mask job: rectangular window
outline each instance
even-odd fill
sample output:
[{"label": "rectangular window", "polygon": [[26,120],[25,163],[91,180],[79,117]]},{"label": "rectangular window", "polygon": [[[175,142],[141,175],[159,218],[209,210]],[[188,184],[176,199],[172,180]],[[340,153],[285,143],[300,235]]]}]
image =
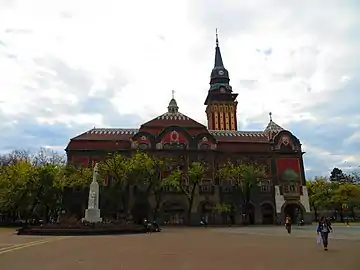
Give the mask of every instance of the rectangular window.
[{"label": "rectangular window", "polygon": [[210,188],[213,186],[209,185],[201,185],[200,188],[201,191],[204,192],[211,192],[212,189]]},{"label": "rectangular window", "polygon": [[201,181],[201,185],[211,185],[211,180],[209,179],[202,179]]},{"label": "rectangular window", "polygon": [[272,189],[271,181],[269,180],[263,180],[265,181],[261,181],[260,186],[260,191],[263,193],[270,193]]}]

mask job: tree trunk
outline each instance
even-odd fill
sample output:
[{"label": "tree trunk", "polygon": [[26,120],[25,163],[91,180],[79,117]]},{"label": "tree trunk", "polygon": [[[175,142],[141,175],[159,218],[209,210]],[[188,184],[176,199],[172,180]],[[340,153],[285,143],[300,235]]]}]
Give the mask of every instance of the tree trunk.
[{"label": "tree trunk", "polygon": [[156,204],[154,209],[154,213],[153,218],[155,222],[156,220],[157,219],[160,206],[161,202],[161,195],[156,193],[155,192],[155,196]]},{"label": "tree trunk", "polygon": [[192,201],[190,198],[189,203],[189,205],[187,213],[187,224],[190,225],[191,225],[191,215],[192,205]]},{"label": "tree trunk", "polygon": [[340,214],[339,212],[340,216],[340,221],[343,222],[344,222],[344,218],[342,205],[340,205]]},{"label": "tree trunk", "polygon": [[243,218],[245,218],[245,222],[242,223],[245,225],[249,225],[249,213],[248,215],[249,209],[250,198],[250,194],[251,190],[250,187],[245,187],[245,192],[243,192],[244,197],[243,200],[243,210],[244,210],[243,214]]},{"label": "tree trunk", "polygon": [[46,204],[45,207],[45,213],[44,222],[47,224],[48,223],[50,218],[49,219],[50,213],[50,208],[48,204]]},{"label": "tree trunk", "polygon": [[188,205],[187,218],[187,222],[189,226],[191,223],[191,212],[193,204],[195,193],[197,185],[198,184],[193,184],[191,192],[190,197],[188,197],[189,207]]},{"label": "tree trunk", "polygon": [[242,223],[243,225],[247,225],[249,224],[248,211],[248,203],[245,202],[243,205],[242,218]]},{"label": "tree trunk", "polygon": [[315,221],[318,221],[318,214],[317,207],[314,205],[313,204],[314,214]]}]

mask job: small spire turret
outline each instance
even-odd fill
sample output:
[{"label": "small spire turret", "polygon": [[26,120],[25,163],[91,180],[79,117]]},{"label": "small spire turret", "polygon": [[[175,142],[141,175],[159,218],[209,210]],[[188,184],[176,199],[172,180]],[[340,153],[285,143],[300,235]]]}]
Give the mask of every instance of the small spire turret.
[{"label": "small spire turret", "polygon": [[272,112],[269,112],[269,122],[266,128],[265,128],[264,132],[267,133],[269,140],[273,139],[274,136],[281,131],[284,130],[284,129],[273,121],[272,116]]},{"label": "small spire turret", "polygon": [[178,110],[179,108],[176,101],[174,96],[175,94],[175,90],[172,90],[172,99],[171,99],[167,108],[168,108],[168,112],[171,113],[178,113]]}]

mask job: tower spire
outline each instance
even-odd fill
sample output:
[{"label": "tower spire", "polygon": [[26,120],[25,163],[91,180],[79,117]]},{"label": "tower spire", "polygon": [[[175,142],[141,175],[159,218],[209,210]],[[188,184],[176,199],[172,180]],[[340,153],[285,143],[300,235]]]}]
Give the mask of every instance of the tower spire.
[{"label": "tower spire", "polygon": [[221,54],[219,45],[218,32],[217,27],[216,30],[216,42],[215,55],[215,59],[214,68],[224,68],[224,66]]}]

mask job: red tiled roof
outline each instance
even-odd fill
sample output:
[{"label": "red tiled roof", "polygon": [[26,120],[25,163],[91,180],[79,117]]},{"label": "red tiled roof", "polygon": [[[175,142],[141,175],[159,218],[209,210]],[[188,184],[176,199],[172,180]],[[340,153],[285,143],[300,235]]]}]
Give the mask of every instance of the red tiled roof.
[{"label": "red tiled roof", "polygon": [[[136,129],[107,128],[94,128],[75,137],[70,140],[108,140],[127,141],[136,134],[140,130]],[[241,131],[219,130],[209,130],[209,133],[214,136],[217,141],[226,142],[268,142],[268,138],[265,132],[261,131]],[[173,123],[173,125],[180,125],[177,123]],[[200,124],[202,128],[207,129]],[[177,121],[182,121],[181,119]]]},{"label": "red tiled roof", "polygon": [[71,139],[72,140],[117,140],[119,141],[124,140],[128,140],[135,135],[138,131],[138,129],[131,129],[111,128],[94,128],[81,134]]},{"label": "red tiled roof", "polygon": [[213,135],[217,141],[226,142],[264,142],[264,143],[269,141],[267,136],[265,132],[259,131],[240,131],[220,130],[209,130],[209,133]]}]

